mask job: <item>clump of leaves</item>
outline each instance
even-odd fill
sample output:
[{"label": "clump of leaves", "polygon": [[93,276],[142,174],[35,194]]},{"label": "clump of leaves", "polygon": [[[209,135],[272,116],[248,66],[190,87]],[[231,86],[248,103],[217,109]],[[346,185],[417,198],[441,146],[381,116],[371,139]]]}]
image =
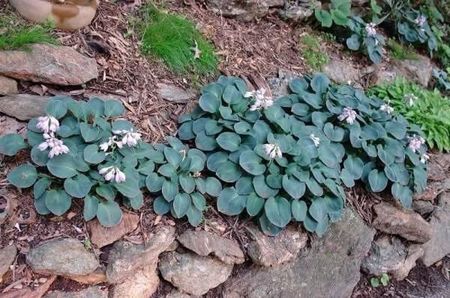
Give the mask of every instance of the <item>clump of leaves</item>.
[{"label": "clump of leaves", "polygon": [[449,71],[450,73],[450,66],[448,69],[447,67],[447,72],[443,70],[439,69],[433,69],[432,74],[436,82],[437,87],[444,92],[450,92],[450,79],[448,73]]},{"label": "clump of leaves", "polygon": [[[219,212],[232,216],[245,214],[256,219],[264,232],[271,235],[278,234],[290,221],[301,222],[307,230],[323,236],[330,223],[340,219],[345,203],[344,186],[351,187],[361,180],[371,192],[379,192],[389,189],[395,198],[407,207],[411,206],[413,192],[422,192],[426,185],[426,148],[423,144],[420,129],[411,125],[402,117],[391,114],[391,108],[378,98],[365,96],[364,92],[347,85],[333,85],[325,75],[318,74],[293,80],[290,84],[291,93],[275,100],[261,90],[248,92],[244,81],[234,77],[220,77],[218,81],[203,88],[199,104],[192,113],[181,116],[179,120],[178,138],[168,137],[168,144],[150,145],[142,142],[128,121],[115,119],[123,113],[123,107],[116,102],[93,99],[85,103],[66,98],[53,99],[47,108],[48,118],[33,119],[29,124],[28,143],[32,147],[31,155],[34,165],[25,164],[11,171],[8,176],[10,183],[21,188],[34,187],[36,209],[42,214],[52,213],[61,215],[70,208],[72,198],[84,198],[84,211],[86,220],[97,217],[102,224],[110,226],[120,221],[121,213],[116,197],[136,210],[143,204],[142,188],[146,187],[155,199],[152,206],[157,214],[171,213],[176,218],[186,217],[193,226],[201,224],[208,197],[214,201]],[[27,145],[19,135],[8,135],[0,138],[0,153],[12,156]],[[56,139],[47,137],[45,129],[52,131]]]},{"label": "clump of leaves", "polygon": [[418,58],[418,56],[414,49],[409,46],[406,46],[398,42],[394,39],[393,38],[389,38],[387,42],[387,46],[389,47],[391,55],[394,59],[399,60],[414,60]]},{"label": "clump of leaves", "polygon": [[383,51],[383,47],[385,42],[383,36],[377,32],[376,28],[376,24],[372,23],[366,23],[361,17],[355,16],[350,19],[348,26],[353,33],[346,41],[347,47],[352,50],[356,51],[360,50],[367,54],[372,62],[376,64],[381,63],[382,59]]},{"label": "clump of leaves", "polygon": [[27,24],[11,15],[7,15],[0,13],[0,50],[6,50],[25,49],[32,44],[39,43],[45,43],[56,44],[57,42],[56,38],[51,33],[53,26],[49,23],[41,25],[33,25]]},{"label": "clump of leaves", "polygon": [[151,55],[162,59],[172,70],[183,73],[192,71],[198,74],[214,74],[217,70],[218,64],[218,60],[215,54],[213,45],[200,33],[192,22],[181,16],[167,13],[159,10],[151,4],[142,9],[143,20],[137,26],[141,36],[141,48],[143,53],[147,55]]},{"label": "clump of leaves", "polygon": [[370,283],[373,288],[376,288],[380,286],[386,286],[389,284],[390,278],[388,274],[387,273],[383,273],[381,276],[377,277],[373,277],[370,279]]},{"label": "clump of leaves", "polygon": [[321,39],[315,35],[308,34],[301,37],[300,42],[301,52],[307,63],[311,68],[312,70],[316,71],[320,71],[324,65],[328,63],[329,59],[328,55],[322,48],[320,43]]},{"label": "clump of leaves", "polygon": [[330,28],[334,24],[341,26],[345,26],[348,24],[349,18],[351,14],[351,0],[331,0],[329,5],[327,9],[321,8],[315,8],[315,17],[320,23],[322,27]]},{"label": "clump of leaves", "polygon": [[420,126],[430,147],[439,149],[441,151],[450,151],[450,103],[449,98],[443,97],[438,90],[431,91],[427,90],[422,87],[403,79],[397,79],[395,82],[388,84],[373,87],[371,93],[383,99],[393,107],[396,113],[403,115],[407,120]]}]

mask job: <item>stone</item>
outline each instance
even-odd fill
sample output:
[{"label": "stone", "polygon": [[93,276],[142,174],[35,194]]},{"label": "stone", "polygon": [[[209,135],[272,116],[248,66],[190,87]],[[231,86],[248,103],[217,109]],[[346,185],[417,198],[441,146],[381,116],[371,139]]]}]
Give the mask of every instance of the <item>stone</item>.
[{"label": "stone", "polygon": [[440,196],[439,204],[434,212],[431,217],[430,222],[431,227],[433,232],[432,235],[431,240],[423,245],[424,254],[421,260],[426,266],[430,266],[442,259],[446,256],[450,254],[450,193],[445,193]]},{"label": "stone", "polygon": [[5,77],[0,75],[0,95],[3,95],[14,94],[18,93],[18,88],[17,81],[16,81],[13,79]]},{"label": "stone", "polygon": [[315,8],[321,8],[321,2],[317,1],[298,1],[293,5],[288,5],[283,9],[279,11],[280,16],[285,19],[296,22],[302,22],[310,18],[313,14]]},{"label": "stone", "polygon": [[289,226],[275,237],[271,237],[264,234],[256,227],[248,229],[250,236],[253,240],[248,244],[247,252],[254,263],[265,267],[276,266],[288,262],[295,258],[301,249],[305,247],[308,239],[307,234],[298,230],[298,228],[294,226]]},{"label": "stone", "polygon": [[43,284],[37,287],[32,288],[30,287],[23,288],[16,291],[8,291],[5,293],[1,293],[1,298],[20,298],[24,297],[29,298],[40,298],[44,296],[47,292],[53,283],[55,281],[57,276],[53,275],[48,278]]},{"label": "stone", "polygon": [[108,298],[108,292],[107,290],[103,290],[98,287],[88,287],[88,288],[75,292],[53,291],[50,292],[45,295],[44,298]]},{"label": "stone", "polygon": [[153,264],[158,261],[158,256],[168,248],[175,239],[175,230],[173,227],[163,226],[156,231],[149,239],[145,245],[140,245],[122,241],[116,242],[113,247],[108,258],[106,274],[108,283],[117,284],[122,282],[134,275],[136,271],[145,267]]},{"label": "stone", "polygon": [[250,21],[264,16],[269,13],[269,9],[275,7],[280,7],[284,5],[284,0],[219,0],[206,0],[207,7],[215,13],[219,14],[226,17],[233,17],[245,21]]},{"label": "stone", "polygon": [[400,76],[417,83],[427,88],[432,77],[432,72],[433,66],[430,59],[427,56],[417,55],[417,59],[394,60],[387,66],[381,67],[376,71],[375,76],[375,84],[379,84],[392,82],[396,77]]},{"label": "stone", "polygon": [[87,225],[90,232],[90,239],[93,244],[95,244],[99,249],[107,245],[111,244],[120,239],[125,235],[135,230],[139,223],[139,216],[131,213],[125,212],[120,223],[112,227],[108,228],[102,226],[97,220],[89,221]]},{"label": "stone", "polygon": [[200,296],[206,294],[209,290],[214,288],[226,281],[232,273],[233,265],[223,263],[215,258],[199,256],[199,255],[192,253],[186,253],[170,252],[162,255],[159,265],[159,269],[162,277],[180,290],[189,294]]},{"label": "stone", "polygon": [[2,282],[2,278],[5,273],[9,270],[11,265],[13,264],[17,254],[17,249],[14,245],[10,245],[0,249],[0,283]]},{"label": "stone", "polygon": [[24,121],[30,120],[32,118],[41,116],[45,114],[45,108],[50,98],[51,97],[33,95],[23,94],[18,94],[14,95],[11,95],[0,97],[0,112],[7,115],[18,119]]},{"label": "stone", "polygon": [[106,276],[105,271],[99,268],[90,274],[84,275],[70,276],[69,278],[79,283],[84,284],[95,285],[106,282]]},{"label": "stone", "polygon": [[277,98],[287,95],[289,95],[290,91],[289,90],[289,83],[295,78],[300,77],[300,75],[296,73],[288,71],[280,70],[279,69],[278,76],[267,79],[267,82],[272,92],[272,97]]},{"label": "stone", "polygon": [[67,86],[74,85],[80,85],[98,77],[98,72],[96,60],[91,58],[86,57],[70,47],[44,44],[34,44],[29,51],[0,51],[0,74],[12,78],[40,83],[44,83]]},{"label": "stone", "polygon": [[408,240],[415,242],[424,243],[430,240],[432,235],[432,226],[417,213],[411,210],[401,209],[385,202],[381,202],[373,207],[375,212],[377,215],[373,223],[374,228],[388,234],[398,235]]},{"label": "stone", "polygon": [[168,101],[176,103],[186,103],[195,99],[196,95],[197,95],[196,92],[190,89],[186,90],[184,89],[171,84],[159,83],[157,84],[158,88],[158,93],[160,97]]},{"label": "stone", "polygon": [[88,251],[80,241],[70,238],[64,238],[62,239],[53,239],[32,248],[26,256],[26,261],[33,271],[40,274],[52,275],[73,276],[87,275],[95,271],[99,267],[99,263],[94,253]]},{"label": "stone", "polygon": [[24,129],[26,126],[26,124],[22,122],[19,122],[15,119],[11,117],[5,116],[0,116],[0,136],[2,135],[14,133],[21,133]]},{"label": "stone", "polygon": [[199,296],[193,296],[179,291],[175,289],[173,290],[164,297],[167,298],[196,298]]},{"label": "stone", "polygon": [[236,274],[223,285],[223,298],[235,298],[240,297],[253,298],[266,297],[270,298],[289,297],[331,297],[335,298],[350,297],[354,288],[360,279],[360,268],[362,260],[369,250],[375,233],[373,229],[367,226],[361,218],[349,208],[347,208],[340,222],[333,224],[323,238],[313,241],[311,249],[300,252],[297,258],[286,264],[277,267],[267,268],[254,265]]},{"label": "stone", "polygon": [[157,264],[155,261],[153,264],[145,266],[145,267],[135,272],[134,275],[127,279],[123,282],[114,286],[110,298],[146,298],[150,297],[155,293],[158,288],[159,284],[159,278],[156,269]]},{"label": "stone", "polygon": [[240,264],[244,262],[245,258],[244,254],[237,243],[235,241],[221,237],[215,234],[204,231],[198,231],[188,230],[178,237],[177,240],[185,247],[201,256],[213,255],[226,264]]},{"label": "stone", "polygon": [[406,247],[399,238],[395,237],[384,236],[378,239],[372,243],[371,249],[368,256],[363,260],[361,267],[366,273],[373,275],[379,276],[385,273],[389,273],[395,270],[398,270],[406,258],[407,256],[407,251]]},{"label": "stone", "polygon": [[434,211],[435,208],[431,201],[418,200],[414,200],[412,206],[413,210],[423,216],[429,214]]},{"label": "stone", "polygon": [[406,258],[400,265],[397,269],[391,271],[390,274],[397,280],[403,280],[407,277],[409,273],[416,265],[416,261],[423,256],[424,252],[423,248],[419,245],[410,245],[408,249],[408,254]]},{"label": "stone", "polygon": [[331,59],[331,61],[323,67],[323,72],[333,81],[337,83],[343,84],[347,84],[351,83],[358,82],[360,77],[359,70],[354,67],[351,63],[344,61],[335,59]]}]

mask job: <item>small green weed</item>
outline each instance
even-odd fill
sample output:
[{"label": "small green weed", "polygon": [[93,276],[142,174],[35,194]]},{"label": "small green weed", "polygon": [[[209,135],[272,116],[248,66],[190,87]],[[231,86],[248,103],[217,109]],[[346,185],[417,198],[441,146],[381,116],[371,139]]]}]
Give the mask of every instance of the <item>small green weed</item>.
[{"label": "small green weed", "polygon": [[388,274],[387,273],[383,273],[380,277],[373,277],[370,279],[370,283],[373,288],[376,288],[382,285],[382,286],[386,286],[389,284],[390,278]]},{"label": "small green weed", "polygon": [[50,33],[53,27],[52,24],[36,25],[29,25],[12,15],[8,15],[0,13],[0,50],[8,50],[23,49],[34,43],[49,43],[53,44],[57,43],[56,38]]},{"label": "small green weed", "polygon": [[390,38],[387,43],[388,46],[392,57],[397,60],[409,60],[407,59],[415,60],[419,57],[418,56],[417,54],[411,46],[407,46],[403,45],[395,40]]},{"label": "small green weed", "polygon": [[320,46],[321,38],[315,35],[310,34],[302,36],[300,41],[301,45],[301,53],[312,70],[316,71],[320,71],[323,65],[328,64],[329,60],[328,54],[321,50],[321,44]]},{"label": "small green weed", "polygon": [[425,134],[427,142],[431,148],[437,147],[441,151],[450,151],[450,102],[449,98],[443,96],[438,90],[430,91],[424,88],[401,78],[392,83],[373,87],[370,93],[382,99],[394,108],[394,112],[401,114],[410,122],[419,125]]},{"label": "small green weed", "polygon": [[170,68],[176,72],[183,73],[193,71],[198,74],[211,74],[217,72],[218,60],[214,52],[213,45],[205,39],[192,22],[180,16],[166,13],[157,9],[152,4],[143,8],[142,13],[142,18],[137,24],[137,29],[141,36],[142,52],[146,55],[152,55],[161,58]]}]

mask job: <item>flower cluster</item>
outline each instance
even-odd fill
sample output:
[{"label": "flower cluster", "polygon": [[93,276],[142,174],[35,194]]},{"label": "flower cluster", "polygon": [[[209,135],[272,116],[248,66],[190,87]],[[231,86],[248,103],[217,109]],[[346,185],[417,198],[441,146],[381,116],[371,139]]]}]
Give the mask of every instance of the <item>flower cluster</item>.
[{"label": "flower cluster", "polygon": [[[107,152],[108,151],[110,147],[117,146],[119,149],[126,145],[126,146],[131,147],[135,147],[141,139],[141,134],[136,132],[124,130],[119,130],[117,131],[112,131],[115,135],[109,138],[107,142],[100,144],[100,149],[105,152]],[[119,135],[122,139],[118,141]]]},{"label": "flower cluster", "polygon": [[377,35],[377,32],[375,28],[376,25],[373,23],[368,23],[365,28],[366,32],[368,36],[372,36],[372,37]]},{"label": "flower cluster", "polygon": [[55,117],[51,116],[46,116],[42,117],[39,117],[36,126],[39,129],[43,132],[43,137],[45,141],[41,143],[38,147],[39,151],[44,151],[50,148],[48,155],[50,159],[56,156],[69,153],[69,148],[64,144],[62,140],[57,139],[55,136],[55,132],[59,129],[60,123]]},{"label": "flower cluster", "polygon": [[382,106],[381,104],[380,110],[386,112],[388,114],[389,114],[393,113],[394,109],[388,104],[383,104]]},{"label": "flower cluster", "polygon": [[338,116],[339,121],[344,121],[351,125],[352,124],[355,122],[357,114],[352,108],[346,107],[342,110],[344,111]]},{"label": "flower cluster", "polygon": [[426,21],[426,17],[423,15],[419,15],[415,20],[414,22],[420,27],[423,27]]},{"label": "flower cluster", "polygon": [[263,145],[266,155],[270,157],[272,159],[276,158],[280,158],[282,157],[282,153],[280,148],[279,145],[275,144],[272,144],[268,143],[270,144],[265,144]]},{"label": "flower cluster", "polygon": [[315,136],[316,135],[312,134],[309,136],[310,138],[313,142],[316,147],[318,147],[320,144],[320,138]]},{"label": "flower cluster", "polygon": [[106,167],[99,170],[99,174],[103,176],[106,181],[113,181],[117,183],[121,183],[126,181],[126,176],[118,167],[112,166],[108,166],[110,167]]},{"label": "flower cluster", "polygon": [[413,94],[409,93],[404,96],[405,101],[409,107],[413,106],[415,102],[418,98]]},{"label": "flower cluster", "polygon": [[45,141],[38,146],[39,151],[46,151],[44,150],[50,149],[48,156],[50,159],[56,156],[69,153],[69,148],[65,145],[64,145],[62,140],[60,140],[55,137],[53,132],[49,132],[51,133],[44,133],[43,136]]},{"label": "flower cluster", "polygon": [[413,137],[409,137],[409,142],[408,147],[415,153],[420,149],[423,144],[425,144],[425,141],[421,136],[415,135]]},{"label": "flower cluster", "polygon": [[266,90],[263,88],[259,90],[246,92],[247,93],[243,96],[246,98],[250,98],[251,97],[255,99],[255,101],[251,107],[250,108],[251,111],[257,111],[255,110],[265,109],[273,105],[274,102],[272,98],[266,96]]}]

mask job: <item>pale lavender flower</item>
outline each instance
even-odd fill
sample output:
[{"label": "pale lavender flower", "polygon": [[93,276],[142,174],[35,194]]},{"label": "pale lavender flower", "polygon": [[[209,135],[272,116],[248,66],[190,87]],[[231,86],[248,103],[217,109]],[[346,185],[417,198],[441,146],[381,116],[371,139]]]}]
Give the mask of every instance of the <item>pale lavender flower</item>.
[{"label": "pale lavender flower", "polygon": [[45,133],[47,133],[56,132],[59,128],[59,122],[55,117],[51,116],[45,116],[41,117],[38,117],[38,122],[36,125],[36,127]]},{"label": "pale lavender flower", "polygon": [[342,110],[344,111],[338,117],[339,120],[341,121],[345,121],[349,124],[353,124],[355,122],[357,114],[352,108],[346,107]]},{"label": "pale lavender flower", "polygon": [[386,112],[388,114],[389,114],[393,113],[394,109],[388,104],[383,104],[382,106],[381,104],[380,110]]},{"label": "pale lavender flower", "polygon": [[409,137],[409,142],[408,146],[414,153],[418,151],[425,142],[425,141],[421,136],[415,135],[413,137]]},{"label": "pale lavender flower", "polygon": [[420,15],[415,19],[415,23],[420,27],[423,27],[426,21],[426,17],[424,15]]},{"label": "pale lavender flower", "polygon": [[377,32],[375,28],[376,25],[373,23],[368,23],[365,28],[366,32],[368,36],[372,36],[372,37],[377,35]]},{"label": "pale lavender flower", "polygon": [[264,144],[263,147],[267,156],[269,156],[271,159],[278,158],[276,157],[280,158],[282,157],[282,153],[280,148],[277,144],[273,144],[267,143],[269,144]]},{"label": "pale lavender flower", "polygon": [[117,183],[121,183],[126,181],[126,176],[119,168],[114,166],[109,166],[111,167],[106,167],[99,170],[99,174],[103,176],[106,181],[113,181]]},{"label": "pale lavender flower", "polygon": [[430,159],[430,157],[427,153],[423,153],[420,159],[420,162],[424,164]]},{"label": "pale lavender flower", "polygon": [[56,156],[69,153],[69,148],[65,145],[64,144],[62,140],[57,139],[54,135],[54,133],[44,133],[43,136],[45,140],[45,141],[40,144],[39,144],[38,148],[40,151],[44,151],[48,149],[50,149],[48,156],[50,159]]},{"label": "pale lavender flower", "polygon": [[141,139],[141,134],[133,131],[131,129],[130,131],[124,130],[121,130],[117,131],[113,131],[114,134],[122,136],[122,139],[119,141],[114,141],[114,142],[117,146],[117,147],[121,148],[125,145],[129,147],[135,147]]}]

